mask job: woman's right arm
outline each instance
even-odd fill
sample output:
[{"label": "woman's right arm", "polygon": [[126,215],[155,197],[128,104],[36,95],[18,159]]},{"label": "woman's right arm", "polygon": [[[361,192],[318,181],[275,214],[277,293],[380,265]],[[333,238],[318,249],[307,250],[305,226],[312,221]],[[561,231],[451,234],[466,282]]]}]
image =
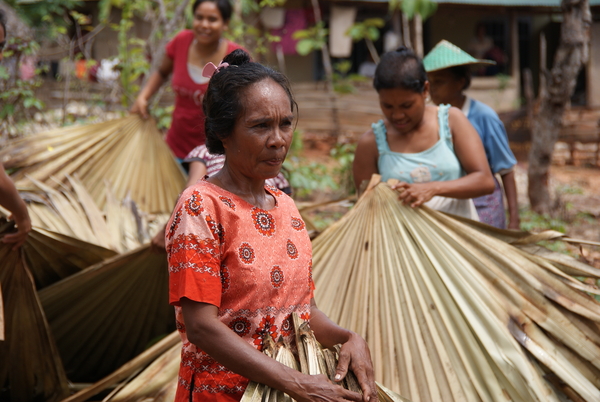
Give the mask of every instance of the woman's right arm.
[{"label": "woman's right arm", "polygon": [[3,164],[0,161],[0,204],[11,212],[11,218],[15,221],[17,228],[17,232],[5,235],[2,239],[2,243],[13,243],[13,250],[15,250],[25,243],[26,238],[31,229],[31,222],[26,205],[20,196],[14,184],[10,178],[5,172]]},{"label": "woman's right arm", "polygon": [[347,390],[338,385],[332,383],[323,375],[306,375],[284,365],[260,352],[242,339],[218,319],[218,308],[211,304],[196,302],[183,297],[180,301],[188,340],[207,353],[219,363],[238,374],[251,380],[285,392],[297,401],[320,401],[324,402],[345,401],[362,401],[360,394]]},{"label": "woman's right arm", "polygon": [[165,54],[161,63],[157,71],[154,71],[151,75],[147,83],[140,92],[129,112],[139,114],[144,118],[148,118],[148,101],[159,89],[169,77],[173,70],[173,60],[169,56]]},{"label": "woman's right arm", "polygon": [[353,162],[353,174],[355,186],[358,194],[360,192],[362,183],[366,180],[370,180],[372,175],[378,173],[378,167],[377,162],[378,156],[378,152],[374,134],[372,130],[370,130],[361,136],[357,145]]}]

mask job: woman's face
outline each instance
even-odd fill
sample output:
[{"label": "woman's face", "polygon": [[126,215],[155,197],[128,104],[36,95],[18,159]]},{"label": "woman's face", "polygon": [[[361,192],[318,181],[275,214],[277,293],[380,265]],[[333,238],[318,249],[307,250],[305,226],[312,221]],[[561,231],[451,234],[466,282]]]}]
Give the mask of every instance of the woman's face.
[{"label": "woman's face", "polygon": [[419,125],[423,117],[425,109],[425,101],[428,94],[428,84],[426,81],[424,92],[420,93],[410,90],[401,88],[387,89],[380,89],[378,93],[381,109],[388,122],[401,134],[410,132]]},{"label": "woman's face", "polygon": [[430,93],[432,101],[437,105],[442,104],[453,104],[454,101],[462,96],[462,93],[465,82],[464,78],[459,79],[447,69],[444,69],[433,72],[427,74],[430,85]]},{"label": "woman's face", "polygon": [[199,43],[208,45],[219,41],[223,33],[227,28],[227,24],[223,19],[222,15],[215,2],[208,0],[200,3],[194,11],[193,29],[195,38]]},{"label": "woman's face", "polygon": [[286,156],[292,140],[294,115],[291,110],[290,100],[284,89],[277,83],[270,79],[266,79],[249,86],[240,97],[244,110],[237,120],[232,134],[223,141],[228,168],[252,180],[263,180],[274,177],[279,173]]}]

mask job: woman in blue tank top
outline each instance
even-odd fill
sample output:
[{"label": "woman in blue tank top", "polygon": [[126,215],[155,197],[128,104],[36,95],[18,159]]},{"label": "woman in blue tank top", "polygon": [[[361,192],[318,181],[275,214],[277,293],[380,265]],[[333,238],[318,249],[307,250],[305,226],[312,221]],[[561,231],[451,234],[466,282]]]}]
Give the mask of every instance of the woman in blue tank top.
[{"label": "woman in blue tank top", "polygon": [[425,105],[430,88],[422,62],[412,51],[402,47],[395,51],[384,54],[376,70],[373,84],[379,95],[380,105],[385,118],[372,125],[372,129],[365,133],[358,142],[353,167],[354,180],[357,188],[375,173],[381,174],[383,180],[394,178],[401,181],[395,187],[399,192],[399,197],[405,204],[415,207],[425,204],[435,209],[478,220],[476,211],[471,199],[494,192],[494,183],[479,135],[461,111],[448,105],[432,106]]}]

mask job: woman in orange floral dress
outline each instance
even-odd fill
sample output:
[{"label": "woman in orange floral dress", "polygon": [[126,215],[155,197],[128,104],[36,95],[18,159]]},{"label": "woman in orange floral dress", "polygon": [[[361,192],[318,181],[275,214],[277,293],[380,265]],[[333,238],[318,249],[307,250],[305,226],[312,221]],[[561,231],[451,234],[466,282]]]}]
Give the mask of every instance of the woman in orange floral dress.
[{"label": "woman in orange floral dress", "polygon": [[[298,401],[376,401],[377,397],[369,351],[365,341],[355,333],[337,326],[318,310],[313,298],[314,285],[311,276],[311,244],[303,222],[293,200],[276,188],[265,185],[265,180],[276,176],[279,172],[292,140],[295,103],[286,76],[251,61],[245,52],[236,49],[218,67],[204,73],[212,76],[204,99],[205,125],[208,149],[212,153],[225,155],[225,165],[218,173],[186,189],[181,196],[168,225],[166,236],[170,276],[170,302],[176,306],[176,319],[183,343],[176,401],[239,401],[250,379],[283,391]],[[364,395],[346,390],[322,376],[309,376],[289,368],[260,352],[263,339],[282,337],[293,344],[291,315],[295,312],[308,321],[318,340],[326,347],[342,344],[336,379],[343,379],[349,367],[357,375]]]}]

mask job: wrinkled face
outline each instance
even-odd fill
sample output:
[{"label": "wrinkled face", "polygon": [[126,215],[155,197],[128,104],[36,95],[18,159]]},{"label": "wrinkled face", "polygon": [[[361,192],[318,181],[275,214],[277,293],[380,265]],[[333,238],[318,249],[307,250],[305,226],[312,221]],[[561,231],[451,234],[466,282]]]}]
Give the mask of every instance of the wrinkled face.
[{"label": "wrinkled face", "polygon": [[224,20],[215,2],[209,0],[201,2],[194,11],[193,29],[195,38],[200,44],[211,44],[219,41],[223,33],[227,28],[227,24]]},{"label": "wrinkled face", "polygon": [[251,180],[263,180],[274,177],[279,173],[291,143],[293,134],[293,123],[294,117],[288,95],[280,85],[271,79],[266,79],[249,86],[240,97],[244,110],[237,120],[232,134],[222,141],[225,149],[225,154],[228,167]]},{"label": "wrinkled face", "polygon": [[0,24],[0,63],[3,59],[3,50],[5,46],[6,43],[5,32],[2,26]]},{"label": "wrinkled face", "polygon": [[415,92],[411,90],[401,88],[387,89],[381,89],[378,91],[381,110],[388,121],[399,133],[408,133],[418,126],[423,117],[425,109],[425,101],[428,94],[428,83],[426,83],[423,93]]},{"label": "wrinkled face", "polygon": [[432,72],[427,74],[430,85],[430,93],[432,101],[437,105],[442,104],[451,104],[453,100],[461,97],[465,82],[465,78],[458,78],[447,69],[445,69]]}]

